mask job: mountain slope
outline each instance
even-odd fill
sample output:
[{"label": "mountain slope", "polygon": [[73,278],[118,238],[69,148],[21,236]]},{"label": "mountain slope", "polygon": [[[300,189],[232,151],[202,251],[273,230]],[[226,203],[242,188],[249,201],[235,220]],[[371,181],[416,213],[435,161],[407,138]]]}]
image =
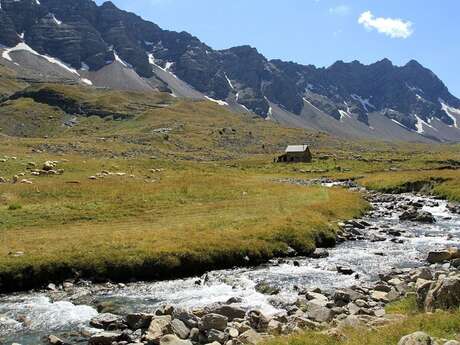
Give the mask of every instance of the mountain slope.
[{"label": "mountain slope", "polygon": [[356,61],[349,63],[339,61],[326,69],[275,60],[268,60],[253,47],[243,46],[217,51],[186,32],[166,31],[134,14],[119,10],[111,1],[99,6],[90,0],[0,0],[0,43],[6,46],[1,55],[0,63],[17,71],[22,78],[56,82],[77,83],[119,89],[142,91],[157,90],[169,92],[177,96],[199,99],[207,98],[238,111],[251,111],[260,116],[285,124],[322,130],[342,136],[390,139],[456,141],[460,140],[460,100],[453,96],[439,78],[414,60],[401,67],[395,66],[387,59],[366,66]]}]

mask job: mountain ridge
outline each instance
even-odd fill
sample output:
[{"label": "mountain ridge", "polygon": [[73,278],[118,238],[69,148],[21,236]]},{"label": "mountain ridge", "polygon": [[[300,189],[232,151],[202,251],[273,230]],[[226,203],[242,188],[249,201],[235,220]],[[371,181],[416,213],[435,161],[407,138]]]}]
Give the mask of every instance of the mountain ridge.
[{"label": "mountain ridge", "polygon": [[[220,50],[213,49],[189,33],[164,30],[135,14],[118,9],[112,2],[105,2],[100,6],[90,0],[71,0],[64,2],[57,0],[0,0],[0,44],[10,47],[20,44],[29,45],[36,54],[58,59],[77,71],[81,81],[100,86],[123,88],[123,81],[135,88],[165,91],[184,97],[205,97],[240,111],[249,110],[262,117],[285,124],[295,123],[302,127],[323,130],[335,134],[349,136],[379,137],[389,139],[460,141],[460,100],[454,96],[434,73],[413,59],[403,66],[396,66],[387,58],[365,66],[357,60],[347,63],[340,60],[328,67],[318,67],[275,59],[269,60],[253,47],[246,45]],[[396,132],[396,126],[403,128],[407,135],[393,137],[387,133]],[[114,70],[103,72],[111,64],[119,64]],[[12,58],[8,67],[16,68]],[[109,80],[117,74],[118,81]],[[23,57],[21,66],[27,65]],[[130,68],[135,74],[125,70]]]}]

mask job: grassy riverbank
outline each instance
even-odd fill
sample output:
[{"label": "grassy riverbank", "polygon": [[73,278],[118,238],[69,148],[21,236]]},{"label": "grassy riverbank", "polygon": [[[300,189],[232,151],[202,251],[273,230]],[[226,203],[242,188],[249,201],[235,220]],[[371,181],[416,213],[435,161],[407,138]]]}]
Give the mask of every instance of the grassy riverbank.
[{"label": "grassy riverbank", "polygon": [[287,337],[280,337],[268,342],[267,345],[359,345],[363,344],[370,345],[391,345],[398,344],[399,340],[404,336],[419,331],[423,331],[435,338],[460,341],[460,310],[448,312],[442,311],[430,314],[421,313],[417,311],[415,303],[410,298],[396,303],[387,307],[387,312],[395,315],[400,315],[400,320],[383,327],[372,330],[365,328],[344,329],[340,331],[341,337],[333,337],[323,333],[310,331],[295,336]]},{"label": "grassy riverbank", "polygon": [[[305,187],[278,183],[270,176],[237,170],[212,164],[176,163],[147,160],[122,160],[84,159],[74,156],[63,159],[57,166],[65,170],[65,174],[34,178],[34,184],[7,184],[2,186],[1,224],[0,275],[4,289],[24,288],[70,277],[76,270],[87,277],[118,280],[167,278],[204,272],[209,269],[258,262],[287,252],[289,246],[301,253],[309,253],[318,245],[333,245],[337,221],[358,216],[364,211],[367,205],[358,194],[338,189],[330,190],[318,187]],[[104,170],[115,173],[93,180],[87,178]],[[8,164],[22,166],[25,162],[18,158]]]},{"label": "grassy riverbank", "polygon": [[363,185],[371,189],[384,192],[399,192],[420,191],[433,194],[452,201],[460,202],[460,170],[430,170],[426,171],[404,171],[379,173],[370,175],[360,180]]}]

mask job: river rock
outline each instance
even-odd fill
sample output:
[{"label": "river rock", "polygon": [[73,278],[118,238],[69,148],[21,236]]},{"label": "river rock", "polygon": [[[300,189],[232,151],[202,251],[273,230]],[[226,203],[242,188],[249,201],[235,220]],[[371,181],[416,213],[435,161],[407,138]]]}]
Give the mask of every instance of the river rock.
[{"label": "river rock", "polygon": [[423,332],[415,332],[400,339],[400,340],[397,345],[433,345],[434,343],[431,337],[427,334]]},{"label": "river rock", "polygon": [[133,314],[128,314],[126,317],[126,322],[129,328],[133,330],[142,329],[147,329],[149,326],[153,317],[153,315],[151,314],[137,313]]},{"label": "river rock", "polygon": [[227,326],[228,322],[228,318],[225,316],[213,313],[211,313],[206,315],[201,318],[200,329],[205,331],[213,329],[217,330],[224,331]]},{"label": "river rock", "polygon": [[51,345],[63,345],[65,344],[64,341],[56,336],[52,335],[51,334],[48,338],[48,343]]},{"label": "river rock", "polygon": [[334,294],[333,297],[334,303],[338,306],[345,306],[350,302],[355,301],[358,299],[363,299],[364,297],[365,296],[358,292],[348,288],[346,289],[337,290]]},{"label": "river rock", "polygon": [[267,283],[265,282],[261,282],[257,284],[255,288],[256,291],[262,294],[269,295],[275,295],[279,293],[280,291],[280,289],[276,287],[271,286]]},{"label": "river rock", "polygon": [[214,329],[212,329],[207,332],[207,340],[209,343],[216,342],[222,344],[223,344],[228,340],[228,336],[225,332]]},{"label": "river rock", "polygon": [[213,307],[209,309],[209,312],[212,313],[222,315],[227,317],[228,321],[232,321],[235,319],[242,319],[246,316],[246,311],[240,307],[236,305],[221,305],[219,306]]},{"label": "river rock", "polygon": [[183,340],[174,335],[166,335],[162,337],[159,342],[160,345],[193,345],[191,341],[189,340]]},{"label": "river rock", "polygon": [[313,303],[311,301],[307,303],[307,313],[309,318],[315,321],[320,322],[327,322],[331,321],[333,317],[333,313],[329,308]]},{"label": "river rock", "polygon": [[327,249],[321,248],[316,248],[314,252],[311,255],[311,257],[316,259],[325,258],[329,256],[329,251],[328,253]]},{"label": "river rock", "polygon": [[162,316],[157,316],[153,318],[146,333],[144,337],[148,344],[159,344],[162,337],[166,334],[171,332],[171,326],[170,326],[172,319],[170,315],[166,315]]},{"label": "river rock", "polygon": [[110,332],[103,332],[93,335],[89,340],[88,345],[112,345],[112,343],[117,341],[119,340],[121,335],[120,333]]},{"label": "river rock", "polygon": [[450,260],[451,256],[451,255],[447,250],[445,251],[437,251],[429,252],[427,259],[427,260],[430,264],[441,263]]},{"label": "river rock", "polygon": [[412,209],[407,210],[400,215],[399,219],[402,221],[412,221],[426,223],[434,223],[437,221],[436,220],[433,215],[429,212],[425,211],[419,211],[414,208],[410,208]]},{"label": "river rock", "polygon": [[239,336],[239,332],[238,329],[231,327],[230,327],[225,330],[225,331],[231,339],[232,338],[237,338]]},{"label": "river rock", "polygon": [[173,333],[177,335],[179,338],[183,339],[187,339],[190,333],[190,329],[186,326],[184,322],[178,319],[173,319],[170,325]]},{"label": "river rock", "polygon": [[383,302],[389,302],[388,294],[387,292],[379,291],[374,291],[376,290],[372,291],[370,295],[373,300]]},{"label": "river rock", "polygon": [[102,313],[92,319],[91,318],[90,325],[93,327],[102,329],[106,329],[112,324],[117,324],[121,322],[122,318],[119,316],[114,314],[108,313]]},{"label": "river rock", "polygon": [[344,275],[352,275],[354,272],[354,270],[349,267],[343,266],[337,266],[337,272]]},{"label": "river rock", "polygon": [[437,281],[436,284],[432,284],[427,294],[424,304],[426,311],[433,311],[437,309],[455,309],[460,307],[460,276],[456,277],[452,277],[442,278]]},{"label": "river rock", "polygon": [[239,336],[237,339],[240,343],[245,344],[253,344],[255,345],[263,341],[264,338],[260,334],[255,331],[251,329],[250,329]]},{"label": "river rock", "polygon": [[184,309],[179,309],[175,308],[172,314],[173,319],[178,319],[182,321],[188,328],[197,328],[200,320],[197,316],[190,312]]},{"label": "river rock", "polygon": [[428,280],[432,280],[433,278],[433,276],[431,270],[428,268],[425,267],[418,269],[413,273],[410,276],[410,277],[412,281],[416,281],[419,279]]},{"label": "river rock", "polygon": [[248,313],[248,320],[251,327],[257,331],[262,332],[266,331],[268,326],[269,320],[268,318],[259,311],[257,310],[253,310]]},{"label": "river rock", "polygon": [[320,293],[309,291],[305,294],[307,300],[311,301],[314,300],[320,300],[328,302],[328,297]]},{"label": "river rock", "polygon": [[446,345],[460,345],[460,342],[454,340],[450,340],[452,341],[449,341],[443,344]]}]

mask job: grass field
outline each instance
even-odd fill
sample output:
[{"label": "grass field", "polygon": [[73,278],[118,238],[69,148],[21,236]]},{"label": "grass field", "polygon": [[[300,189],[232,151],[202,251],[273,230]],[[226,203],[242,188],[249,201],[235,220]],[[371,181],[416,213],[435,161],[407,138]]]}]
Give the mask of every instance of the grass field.
[{"label": "grass field", "polygon": [[415,303],[410,298],[391,305],[387,308],[387,313],[403,315],[402,320],[383,327],[372,330],[367,328],[343,329],[339,338],[330,336],[317,332],[306,332],[296,336],[277,338],[266,343],[270,345],[359,345],[363,344],[370,345],[393,345],[398,344],[399,340],[404,336],[418,331],[422,331],[437,339],[460,340],[460,310],[449,312],[440,311],[432,314],[419,313],[416,308]]},{"label": "grass field", "polygon": [[[6,184],[1,187],[0,200],[0,274],[16,283],[32,277],[43,280],[61,277],[67,269],[82,271],[85,275],[117,279],[160,277],[178,271],[192,273],[216,266],[243,263],[246,256],[256,261],[283,254],[290,247],[305,253],[313,251],[316,244],[332,245],[334,241],[335,222],[360,215],[367,205],[358,195],[344,190],[328,190],[317,187],[308,188],[274,182],[271,176],[217,166],[213,164],[179,163],[144,160],[122,160],[84,159],[75,156],[66,158],[57,166],[64,169],[65,174],[34,178],[34,184]],[[13,171],[27,163],[18,157],[3,164]],[[105,170],[114,174],[92,180],[87,178]],[[24,256],[16,257],[8,253],[24,252]]]}]

